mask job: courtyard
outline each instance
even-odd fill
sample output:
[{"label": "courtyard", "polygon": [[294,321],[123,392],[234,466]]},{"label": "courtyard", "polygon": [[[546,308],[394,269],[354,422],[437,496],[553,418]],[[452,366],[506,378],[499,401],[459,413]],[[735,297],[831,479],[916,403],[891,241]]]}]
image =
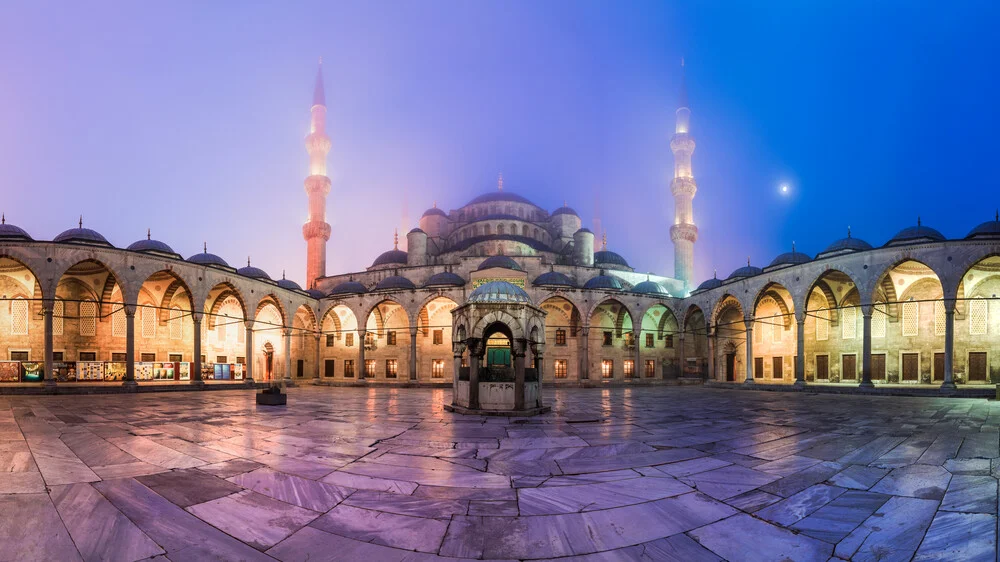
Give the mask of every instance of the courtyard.
[{"label": "courtyard", "polygon": [[443,411],[451,389],[302,387],[289,389],[288,408],[256,407],[253,391],[200,392],[0,398],[0,559],[7,560],[392,560],[476,559],[651,560],[996,560],[997,476],[1000,472],[1000,403],[979,399],[849,396],[672,387],[547,390],[553,413],[529,419],[464,416]]}]

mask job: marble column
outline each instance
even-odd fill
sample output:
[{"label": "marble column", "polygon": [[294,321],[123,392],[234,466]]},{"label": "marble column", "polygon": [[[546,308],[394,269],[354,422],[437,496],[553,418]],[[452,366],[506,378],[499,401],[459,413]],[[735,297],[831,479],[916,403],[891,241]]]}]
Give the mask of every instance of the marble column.
[{"label": "marble column", "polygon": [[282,332],[284,337],[285,357],[285,371],[283,381],[286,385],[292,382],[292,346],[291,344],[292,328],[285,328]]},{"label": "marble column", "polygon": [[[203,313],[193,312],[191,316],[193,324],[193,360],[191,366],[190,381],[192,385],[200,385],[204,384],[202,377],[202,353],[201,349],[202,329],[201,330]],[[248,364],[252,358],[247,358]]]},{"label": "marble column", "polygon": [[715,337],[711,326],[707,325],[706,327],[707,349],[708,380],[713,380],[716,378],[715,365]]},{"label": "marble column", "polygon": [[43,301],[43,306],[42,310],[43,314],[44,338],[44,383],[45,387],[54,388],[56,384],[54,375],[53,354],[53,322],[54,300],[46,298]]},{"label": "marble column", "polygon": [[253,329],[254,320],[245,320],[245,372],[244,374],[246,383],[254,384],[253,373],[254,354]]},{"label": "marble column", "polygon": [[365,363],[365,348],[366,330],[362,329],[358,329],[358,343],[359,347],[358,354],[358,380],[361,381],[366,380]]},{"label": "marble column", "polygon": [[478,344],[470,344],[469,348],[470,352],[469,357],[469,408],[474,409],[479,409],[479,365],[480,359],[478,355],[479,348]]},{"label": "marble column", "polygon": [[754,364],[753,347],[752,349],[753,339],[753,325],[754,321],[750,316],[744,317],[746,345],[746,377],[745,384],[754,384],[754,375],[753,370]]},{"label": "marble column", "polygon": [[136,309],[136,305],[124,305],[124,310],[126,317],[126,366],[125,379],[123,385],[128,386],[136,386],[135,375],[135,331],[134,320]]},{"label": "marble column", "polygon": [[514,393],[514,406],[515,410],[525,410],[525,344],[523,340],[516,343],[513,347],[514,357],[513,356],[515,378]]},{"label": "marble column", "polygon": [[410,343],[409,366],[409,379],[412,381],[416,381],[418,377],[417,366],[417,327],[410,327]]},{"label": "marble column", "polygon": [[580,329],[580,340],[581,350],[579,360],[579,379],[584,380],[589,379],[589,326],[585,326]]},{"label": "marble column", "polygon": [[317,382],[321,379],[321,372],[323,367],[321,357],[322,334],[318,333],[314,335],[315,343],[315,362],[316,366],[315,369],[314,380]]},{"label": "marble column", "polygon": [[805,377],[805,333],[804,329],[805,323],[805,314],[796,313],[797,337],[796,343],[797,347],[797,353],[795,363],[795,386],[806,386]]},{"label": "marble column", "polygon": [[862,362],[862,380],[858,387],[865,388],[873,388],[871,361],[871,322],[873,309],[871,304],[861,306],[863,318],[863,339]]},{"label": "marble column", "polygon": [[642,347],[641,336],[641,328],[633,330],[634,335],[633,340],[635,345],[633,361],[634,362],[632,378],[637,379],[642,376],[641,365],[641,351]]},{"label": "marble column", "polygon": [[464,344],[453,344],[453,391],[452,404],[457,406],[458,388],[458,383],[460,378],[460,374],[462,361],[462,357],[464,350]]},{"label": "marble column", "polygon": [[678,338],[679,350],[677,354],[678,364],[677,377],[684,377],[685,373],[686,361],[685,332],[681,331]]},{"label": "marble column", "polygon": [[941,386],[941,390],[946,391],[956,390],[956,387],[953,378],[954,329],[955,304],[955,300],[945,300],[944,303],[946,320],[945,329],[944,370],[944,381]]}]

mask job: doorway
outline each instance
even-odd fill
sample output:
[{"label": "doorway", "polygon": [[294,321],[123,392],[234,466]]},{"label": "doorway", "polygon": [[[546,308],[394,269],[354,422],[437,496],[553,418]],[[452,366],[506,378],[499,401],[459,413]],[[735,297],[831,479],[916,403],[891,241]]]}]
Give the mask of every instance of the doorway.
[{"label": "doorway", "polygon": [[735,353],[728,353],[725,355],[726,371],[726,381],[733,382],[735,381]]}]

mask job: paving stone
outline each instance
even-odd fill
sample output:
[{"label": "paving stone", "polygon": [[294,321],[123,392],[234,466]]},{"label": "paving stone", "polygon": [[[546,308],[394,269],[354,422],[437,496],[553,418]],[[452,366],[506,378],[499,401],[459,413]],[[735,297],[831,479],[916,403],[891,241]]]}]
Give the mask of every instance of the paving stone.
[{"label": "paving stone", "polygon": [[950,482],[939,509],[948,511],[997,514],[997,480],[990,476],[954,475]]},{"label": "paving stone", "polygon": [[892,470],[888,475],[871,488],[872,492],[939,500],[943,497],[952,475],[942,467],[926,465],[911,465]]},{"label": "paving stone", "polygon": [[138,477],[137,480],[180,507],[186,507],[219,498],[242,491],[243,487],[197,470],[179,470]]},{"label": "paving stone", "polygon": [[[752,562],[768,562],[778,560],[811,561],[828,560],[834,547],[826,543],[765,522],[745,514],[739,514],[718,522],[696,529],[690,533],[700,544],[725,559]],[[753,537],[753,548],[748,548],[745,537]]]},{"label": "paving stone", "polygon": [[959,561],[967,562],[992,561],[996,559],[996,532],[997,524],[995,515],[939,512],[934,519],[912,561]]},{"label": "paving stone", "polygon": [[886,562],[900,560],[910,560],[923,539],[924,535],[934,516],[938,502],[934,500],[905,497],[893,497],[887,501],[869,518],[836,545],[835,554],[841,558],[862,562]]}]

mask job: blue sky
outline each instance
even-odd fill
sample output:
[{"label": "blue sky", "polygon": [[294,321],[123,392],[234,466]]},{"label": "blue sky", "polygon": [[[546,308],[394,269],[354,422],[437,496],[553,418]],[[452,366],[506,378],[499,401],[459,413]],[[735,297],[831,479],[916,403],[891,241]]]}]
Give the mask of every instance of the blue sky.
[{"label": "blue sky", "polygon": [[[695,251],[697,277],[724,276],[750,258],[761,266],[795,242],[799,250],[814,254],[852,227],[853,234],[878,246],[918,217],[950,237],[961,237],[1000,206],[995,172],[998,84],[995,56],[1000,47],[993,25],[1000,13],[994,2],[854,2],[457,2],[137,3],[115,2],[6,4],[0,12],[0,210],[38,239],[49,239],[77,222],[78,215],[120,247],[144,236],[147,229],[186,256],[200,251],[202,242],[237,266],[249,256],[274,277],[304,278],[305,250],[300,228],[306,214],[304,146],[316,59],[323,56],[332,142],[328,273],[362,269],[392,244],[392,228],[412,225],[434,201],[449,210],[494,187],[501,170],[506,187],[552,210],[566,200],[589,225],[599,215],[611,248],[623,254],[637,270],[672,274],[669,136],[672,131],[682,55],[687,62],[698,185],[694,214],[702,234]],[[781,197],[777,187],[787,181],[792,192]]]}]

